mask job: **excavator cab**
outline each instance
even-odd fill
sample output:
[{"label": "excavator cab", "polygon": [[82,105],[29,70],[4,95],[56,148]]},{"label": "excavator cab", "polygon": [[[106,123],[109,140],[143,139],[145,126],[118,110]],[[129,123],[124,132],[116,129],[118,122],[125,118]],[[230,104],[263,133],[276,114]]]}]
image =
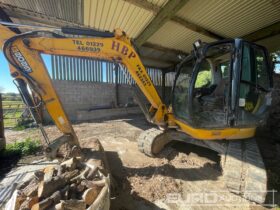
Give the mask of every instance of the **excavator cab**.
[{"label": "excavator cab", "polygon": [[172,107],[176,119],[184,122],[195,128],[210,128],[208,129],[235,127],[254,127],[263,122],[267,113],[269,105],[271,104],[272,69],[268,60],[268,53],[264,47],[239,39],[231,39],[207,44],[196,42],[194,45],[194,49],[190,56],[186,57],[178,66],[173,91]]}]

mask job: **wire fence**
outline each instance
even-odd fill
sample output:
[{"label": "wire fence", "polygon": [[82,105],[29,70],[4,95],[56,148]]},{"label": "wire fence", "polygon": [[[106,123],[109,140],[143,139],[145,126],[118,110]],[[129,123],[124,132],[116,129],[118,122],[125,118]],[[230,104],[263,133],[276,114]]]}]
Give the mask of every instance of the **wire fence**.
[{"label": "wire fence", "polygon": [[14,127],[18,124],[18,120],[23,117],[27,117],[29,116],[29,112],[25,104],[24,104],[20,101],[3,101],[3,106],[2,104],[3,112],[3,118],[5,127]]}]

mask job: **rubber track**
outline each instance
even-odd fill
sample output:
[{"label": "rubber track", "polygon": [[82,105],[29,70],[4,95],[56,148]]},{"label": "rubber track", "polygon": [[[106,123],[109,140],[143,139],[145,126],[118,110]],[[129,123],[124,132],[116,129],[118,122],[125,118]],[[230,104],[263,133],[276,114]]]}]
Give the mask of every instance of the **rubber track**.
[{"label": "rubber track", "polygon": [[267,177],[262,157],[255,139],[250,139],[248,140],[229,141],[227,148],[226,154],[222,155],[221,161],[222,161],[221,165],[223,169],[223,173],[225,182],[229,190],[234,193],[238,194],[247,199],[254,202],[259,203],[264,203],[266,195],[267,185]]},{"label": "rubber track", "polygon": [[164,132],[160,130],[155,128],[152,128],[147,130],[143,132],[142,132],[138,138],[138,148],[140,152],[142,152],[147,155],[151,157],[154,157],[155,155],[152,151],[153,144],[156,139],[159,135],[163,134]]}]

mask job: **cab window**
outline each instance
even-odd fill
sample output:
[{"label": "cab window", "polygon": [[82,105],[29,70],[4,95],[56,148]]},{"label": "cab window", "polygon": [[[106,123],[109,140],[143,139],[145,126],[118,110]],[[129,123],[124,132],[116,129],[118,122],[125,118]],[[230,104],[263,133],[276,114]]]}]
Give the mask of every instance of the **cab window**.
[{"label": "cab window", "polygon": [[190,120],[188,107],[189,101],[188,102],[189,94],[190,81],[191,79],[192,73],[194,66],[194,60],[192,59],[190,60],[185,62],[181,67],[178,73],[175,83],[173,101],[173,108],[175,116],[188,122]]},{"label": "cab window", "polygon": [[239,125],[247,125],[251,123],[254,125],[258,119],[263,119],[263,116],[266,112],[267,108],[267,99],[266,95],[270,87],[269,69],[265,52],[263,48],[245,43],[244,44],[242,56],[242,65],[240,85],[239,96]]}]

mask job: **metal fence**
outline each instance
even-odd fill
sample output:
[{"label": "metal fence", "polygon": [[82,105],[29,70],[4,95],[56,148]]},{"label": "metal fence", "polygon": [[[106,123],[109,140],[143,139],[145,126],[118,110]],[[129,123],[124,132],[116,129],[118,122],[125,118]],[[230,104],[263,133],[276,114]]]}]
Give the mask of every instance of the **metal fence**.
[{"label": "metal fence", "polygon": [[[64,80],[81,81],[94,82],[115,83],[116,81],[116,77],[114,63],[106,61],[84,58],[77,58],[73,57],[52,55],[51,57],[52,71],[52,79],[57,80]],[[147,68],[147,71],[151,79],[156,86],[161,86],[162,78],[162,73],[160,69],[151,68]],[[130,74],[125,73],[126,69],[124,67],[123,71],[120,70],[118,75],[117,82],[119,84],[128,84],[131,80],[133,85],[135,81],[131,78]]]},{"label": "metal fence", "polygon": [[17,126],[19,120],[24,117],[25,119],[30,118],[30,114],[26,106],[20,101],[6,101],[9,103],[4,103],[2,107],[3,109],[3,119],[5,128],[9,128]]}]

